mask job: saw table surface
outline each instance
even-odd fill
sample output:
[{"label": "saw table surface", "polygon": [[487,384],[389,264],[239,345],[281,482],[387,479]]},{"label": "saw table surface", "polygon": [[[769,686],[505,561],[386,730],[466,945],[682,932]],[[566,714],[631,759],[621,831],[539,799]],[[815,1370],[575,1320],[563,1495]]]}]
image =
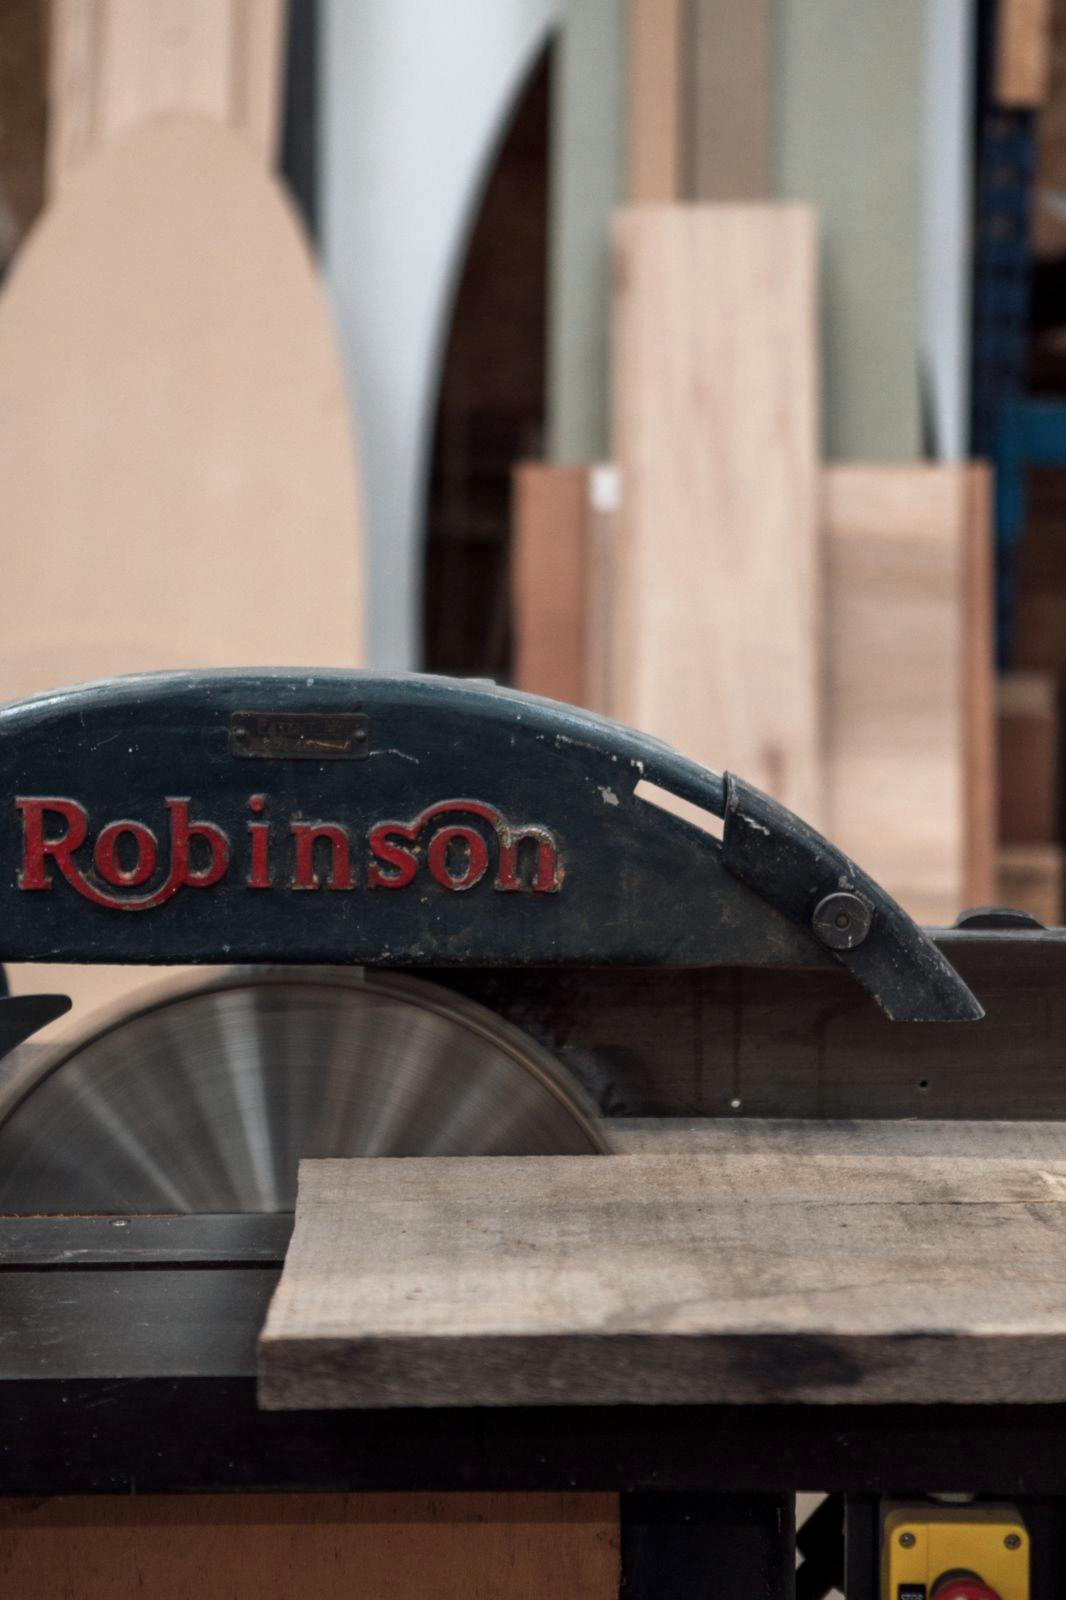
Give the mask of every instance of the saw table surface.
[{"label": "saw table surface", "polygon": [[1061,1124],[717,1122],[628,1126],[611,1157],[307,1161],[302,1165],[295,1234],[260,1343],[260,1402],[271,1408],[759,1403],[1046,1402],[1066,1400],[1066,1136]]}]

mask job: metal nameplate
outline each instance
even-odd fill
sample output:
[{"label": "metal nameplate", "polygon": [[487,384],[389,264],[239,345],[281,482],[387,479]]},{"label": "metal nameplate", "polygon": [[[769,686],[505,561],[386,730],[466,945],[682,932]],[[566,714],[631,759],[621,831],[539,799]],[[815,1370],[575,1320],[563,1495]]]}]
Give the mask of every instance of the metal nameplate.
[{"label": "metal nameplate", "polygon": [[266,759],[363,760],[369,755],[369,718],[365,713],[234,712],[229,719],[229,752],[236,757]]}]

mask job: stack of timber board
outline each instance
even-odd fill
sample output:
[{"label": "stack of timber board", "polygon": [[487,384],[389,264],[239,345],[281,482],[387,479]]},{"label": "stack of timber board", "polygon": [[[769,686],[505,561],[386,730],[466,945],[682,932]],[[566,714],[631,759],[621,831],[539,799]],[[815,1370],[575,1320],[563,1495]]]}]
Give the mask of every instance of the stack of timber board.
[{"label": "stack of timber board", "polygon": [[[618,219],[616,283],[616,469],[527,466],[520,473],[515,532],[517,679],[519,687],[572,700],[655,734],[711,768],[735,770],[826,831],[923,922],[950,923],[963,908],[995,898],[995,772],[988,474],[981,466],[878,463],[821,465],[816,447],[814,222],[802,207],[753,205],[632,207]],[[569,593],[555,569],[581,574]]]}]

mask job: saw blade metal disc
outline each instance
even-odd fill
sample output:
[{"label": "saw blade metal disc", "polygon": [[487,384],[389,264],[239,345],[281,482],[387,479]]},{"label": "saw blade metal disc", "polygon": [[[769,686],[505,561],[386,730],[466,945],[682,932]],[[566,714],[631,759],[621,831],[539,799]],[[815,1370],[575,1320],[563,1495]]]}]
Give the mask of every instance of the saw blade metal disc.
[{"label": "saw blade metal disc", "polygon": [[16,1073],[0,1103],[0,1211],[10,1214],[282,1211],[294,1208],[298,1161],[303,1157],[594,1153],[605,1149],[594,1112],[558,1062],[529,1037],[488,1010],[427,982],[397,976],[341,972],[294,973],[235,974],[159,997],[36,1060],[31,1072]]}]

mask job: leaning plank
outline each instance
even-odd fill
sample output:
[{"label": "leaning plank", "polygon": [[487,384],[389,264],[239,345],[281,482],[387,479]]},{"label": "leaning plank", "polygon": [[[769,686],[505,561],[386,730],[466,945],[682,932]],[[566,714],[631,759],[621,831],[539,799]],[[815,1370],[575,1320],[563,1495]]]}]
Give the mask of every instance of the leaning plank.
[{"label": "leaning plank", "polygon": [[965,906],[992,899],[995,813],[993,673],[988,544],[982,507],[987,504],[987,478],[981,468],[918,465],[860,464],[832,466],[824,477],[827,545],[827,833],[924,923],[950,923]]},{"label": "leaning plank", "polygon": [[640,1155],[604,1157],[328,1161],[303,1163],[294,1240],[260,1343],[260,1401],[269,1408],[628,1403],[1047,1402],[1066,1400],[1066,1280],[1059,1264],[1066,1233],[1061,1170],[1047,1172],[1041,1198],[1014,1199],[1008,1173],[957,1172],[946,1158],[836,1177],[831,1166],[794,1167],[782,1182],[779,1162],[757,1161],[724,1171],[717,1155]]},{"label": "leaning plank", "polygon": [[[308,247],[281,188],[236,135],[202,117],[174,114],[144,124],[105,145],[80,168],[25,242],[0,300],[0,499],[3,505],[5,630],[0,701],[45,691],[62,684],[139,671],[298,662],[353,667],[361,662],[362,588],[360,514],[352,424],[332,326]],[[99,968],[66,968],[53,982],[85,1004],[109,997]],[[39,969],[18,986],[49,984],[48,972]],[[132,981],[124,968],[113,980],[127,992]]]},{"label": "leaning plank", "polygon": [[207,115],[244,136],[266,166],[273,162],[279,127],[281,71],[285,26],[286,0],[134,0],[50,0],[48,179],[52,196],[93,150],[133,125],[164,111],[186,111]]},{"label": "leaning plank", "polygon": [[818,685],[820,610],[816,420],[815,218],[805,206],[757,205],[639,206],[622,211],[616,225],[615,446],[621,481],[611,668],[612,712],[715,768],[730,767],[816,823],[822,811]]}]

